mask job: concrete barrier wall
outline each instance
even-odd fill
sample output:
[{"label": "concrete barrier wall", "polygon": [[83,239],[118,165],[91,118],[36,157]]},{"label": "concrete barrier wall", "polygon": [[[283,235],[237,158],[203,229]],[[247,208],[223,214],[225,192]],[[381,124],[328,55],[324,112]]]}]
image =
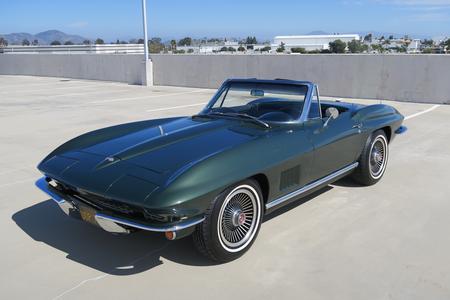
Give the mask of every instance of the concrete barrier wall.
[{"label": "concrete barrier wall", "polygon": [[[165,85],[210,88],[216,88],[226,79],[232,77],[282,78],[312,81],[319,84],[322,95],[340,97],[378,99],[450,104],[450,55],[322,55],[152,55],[153,65],[153,79],[155,85]],[[144,69],[142,55],[90,54],[67,55],[63,54],[0,54],[0,74],[49,76],[125,82],[132,84],[140,84],[151,78],[151,67]]]},{"label": "concrete barrier wall", "polygon": [[0,54],[0,74],[7,75],[28,75],[45,76],[73,78],[123,82],[133,84],[142,84],[145,76],[144,71],[145,69],[142,55],[134,55],[104,54],[100,55],[94,54],[78,54],[74,55],[66,54]]},{"label": "concrete barrier wall", "polygon": [[322,95],[329,96],[356,98],[381,99],[433,103],[450,103],[450,55],[321,55],[152,55],[154,74],[154,85],[166,85],[211,88],[216,88],[227,78],[234,77],[281,78],[313,81],[318,84]]}]

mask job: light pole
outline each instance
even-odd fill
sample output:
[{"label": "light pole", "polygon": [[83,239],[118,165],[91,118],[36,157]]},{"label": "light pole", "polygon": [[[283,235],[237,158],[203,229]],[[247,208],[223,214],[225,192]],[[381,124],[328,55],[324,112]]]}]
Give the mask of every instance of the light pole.
[{"label": "light pole", "polygon": [[147,64],[147,62],[149,58],[148,43],[147,24],[146,4],[146,0],[142,0],[142,9],[143,23],[144,41],[144,51],[145,61]]}]

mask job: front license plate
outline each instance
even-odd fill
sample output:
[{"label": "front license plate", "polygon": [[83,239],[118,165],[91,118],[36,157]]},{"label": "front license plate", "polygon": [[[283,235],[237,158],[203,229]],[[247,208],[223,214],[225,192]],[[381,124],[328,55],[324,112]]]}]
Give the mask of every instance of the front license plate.
[{"label": "front license plate", "polygon": [[86,222],[90,223],[94,225],[98,225],[95,219],[95,217],[96,211],[93,209],[89,207],[82,205],[80,205],[79,208],[81,219]]}]

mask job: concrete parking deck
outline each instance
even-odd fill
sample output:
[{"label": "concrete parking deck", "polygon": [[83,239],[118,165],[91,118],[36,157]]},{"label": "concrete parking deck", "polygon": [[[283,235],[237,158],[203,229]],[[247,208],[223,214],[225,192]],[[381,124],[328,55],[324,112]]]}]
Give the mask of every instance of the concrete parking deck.
[{"label": "concrete parking deck", "polygon": [[35,77],[0,76],[0,233],[2,240],[0,251],[0,294],[3,299],[89,299],[93,298],[162,299],[450,299],[450,293],[450,128],[450,106],[388,102],[409,118],[405,122],[409,130],[393,142],[387,173],[380,183],[371,187],[360,187],[347,180],[343,180],[283,210],[264,222],[257,240],[248,253],[240,259],[224,265],[213,265],[196,252],[190,239],[168,242],[162,235],[142,232],[127,236],[114,236],[86,224],[66,217],[52,201],[34,187],[34,182],[40,175],[34,166],[58,144],[87,131],[115,124],[153,118],[195,114],[208,100],[215,91],[172,87],[148,88],[115,83]]}]

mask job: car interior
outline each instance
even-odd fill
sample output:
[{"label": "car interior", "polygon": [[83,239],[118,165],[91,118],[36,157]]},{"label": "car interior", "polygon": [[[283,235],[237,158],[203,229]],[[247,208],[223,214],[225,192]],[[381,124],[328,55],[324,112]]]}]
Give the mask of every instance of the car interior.
[{"label": "car interior", "polygon": [[[215,112],[228,113],[238,113],[250,115],[264,121],[273,122],[290,122],[298,119],[302,111],[304,103],[303,101],[293,101],[277,98],[260,98],[250,102],[245,105],[230,107],[221,107],[213,109]],[[326,110],[331,107],[336,108],[339,112],[339,116],[349,109],[336,103],[324,102],[321,105],[321,113],[322,117],[326,118]],[[311,103],[311,110],[314,110],[314,106],[316,106],[315,110],[317,110],[317,103]]]}]

